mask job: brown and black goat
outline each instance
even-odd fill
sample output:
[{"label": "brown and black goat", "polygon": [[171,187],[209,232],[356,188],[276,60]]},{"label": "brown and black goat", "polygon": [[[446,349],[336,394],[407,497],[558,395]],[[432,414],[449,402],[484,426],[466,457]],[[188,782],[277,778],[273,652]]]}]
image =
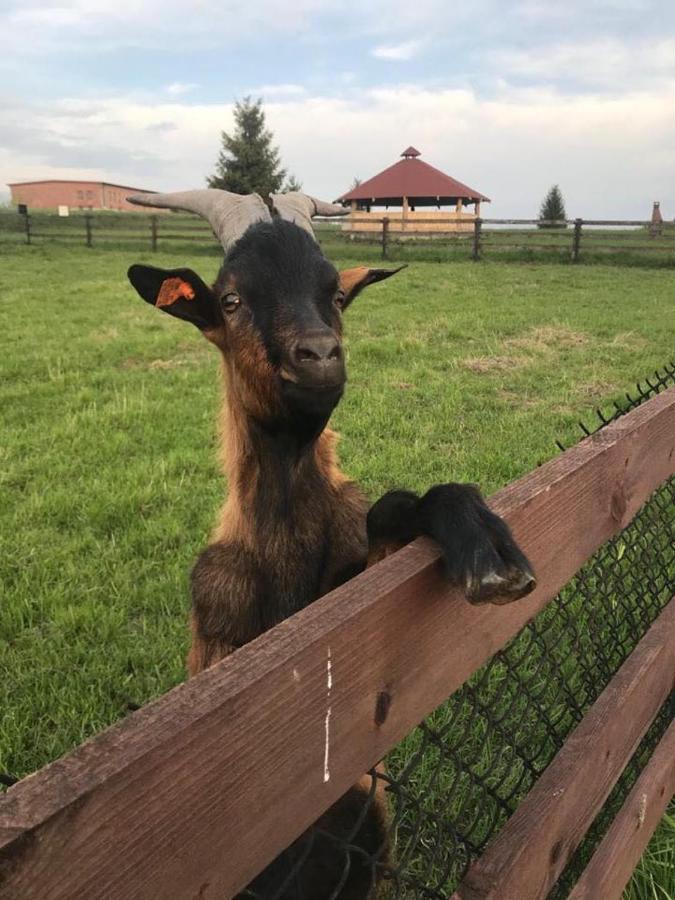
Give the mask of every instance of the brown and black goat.
[{"label": "brown and black goat", "polygon": [[[256,194],[245,198],[211,190],[142,198],[144,203],[192,209],[206,215],[225,246],[226,256],[214,286],[209,288],[192,270],[131,266],[128,278],[146,302],[197,326],[221,353],[225,395],[221,427],[229,492],[210,545],[199,556],[192,574],[192,644],[187,665],[190,676],[205,669],[418,535],[432,536],[443,551],[448,577],[463,587],[469,600],[502,602],[522,596],[535,586],[531,569],[503,521],[489,510],[475,486],[452,483],[434,486],[423,496],[396,489],[371,506],[356,485],[341,472],[335,455],[335,436],[326,423],[343,393],[346,377],[342,341],[342,316],[363,288],[398,271],[361,267],[339,273],[325,257],[311,234],[311,214],[335,211],[299,194],[271,198],[268,206]],[[309,852],[305,835],[256,879],[245,896],[291,900],[362,900],[375,896],[380,871],[387,865],[388,814],[381,780],[365,776],[319,822]],[[340,841],[347,837],[359,853],[340,850]]]}]

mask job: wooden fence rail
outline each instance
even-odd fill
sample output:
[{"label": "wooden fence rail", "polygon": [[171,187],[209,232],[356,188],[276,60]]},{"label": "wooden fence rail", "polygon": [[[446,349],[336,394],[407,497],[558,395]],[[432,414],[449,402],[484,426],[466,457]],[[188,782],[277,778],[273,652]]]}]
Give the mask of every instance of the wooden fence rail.
[{"label": "wooden fence rail", "polygon": [[[236,893],[429,713],[444,701],[553,598],[598,547],[626,526],[653,491],[675,471],[675,391],[672,387],[492,497],[490,505],[507,519],[538,572],[539,586],[530,597],[509,606],[472,606],[443,579],[438,553],[431,541],[419,539],[212,667],[11,788],[0,800],[0,899],[7,900],[188,897],[225,898]],[[326,731],[328,660],[332,670],[329,737]],[[368,634],[367,652],[356,652]]]},{"label": "wooden fence rail", "polygon": [[[673,688],[675,673],[675,597],[664,610],[589,711],[504,827],[469,871],[453,900],[544,900],[592,823],[638,744]],[[608,900],[607,894],[595,895]],[[675,769],[674,755],[670,765]]]},{"label": "wooden fence rail", "polygon": [[[390,258],[392,246],[407,242],[433,242],[438,247],[466,245],[467,258],[479,261],[494,251],[554,251],[578,263],[587,252],[629,251],[633,253],[667,253],[675,257],[675,227],[665,222],[657,233],[651,222],[643,220],[597,220],[580,218],[546,222],[537,219],[479,218],[462,223],[469,229],[457,233],[457,218],[419,218],[407,223],[404,231],[393,232],[389,216],[363,218],[357,214],[345,220],[355,231],[342,231],[341,220],[315,218],[319,239],[348,242],[352,239],[379,245],[383,259]],[[215,242],[208,224],[196,217],[162,215],[88,213],[64,217],[37,213],[18,216],[13,213],[0,213],[0,236],[13,232],[23,234],[26,244],[49,239],[85,244],[89,248],[110,242],[136,240],[155,252],[168,242]],[[621,228],[642,229],[645,239],[641,244],[634,230],[621,234],[617,231],[594,233],[593,228],[617,229]],[[358,232],[359,225],[368,225],[369,232]],[[423,231],[427,225],[434,225],[433,233]],[[415,231],[416,224],[422,226],[422,231]]]},{"label": "wooden fence rail", "polygon": [[660,742],[615,819],[567,900],[597,900],[600,896],[605,900],[618,900],[654,830],[675,792],[675,722],[673,722]]}]

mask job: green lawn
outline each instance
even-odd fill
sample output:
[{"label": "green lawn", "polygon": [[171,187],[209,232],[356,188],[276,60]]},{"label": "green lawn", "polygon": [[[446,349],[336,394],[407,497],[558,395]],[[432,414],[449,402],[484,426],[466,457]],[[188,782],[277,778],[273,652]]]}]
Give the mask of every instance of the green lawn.
[{"label": "green lawn", "polygon": [[[219,394],[216,354],[192,327],[149,309],[127,284],[125,270],[134,260],[160,265],[191,265],[207,279],[216,275],[218,254],[196,250],[154,254],[126,250],[0,245],[0,302],[3,326],[0,497],[0,770],[21,776],[39,767],[182,679],[187,642],[187,578],[193,559],[206,541],[224,491],[218,468],[215,417]],[[672,357],[675,344],[675,272],[661,269],[483,262],[418,263],[361,296],[347,314],[348,391],[332,422],[341,433],[342,463],[373,498],[397,484],[419,490],[444,479],[477,481],[487,494],[556,454],[555,438],[568,445],[579,439],[578,419],[611,402]],[[675,829],[666,825],[659,845],[672,863]],[[340,247],[340,267],[357,264],[356,248]],[[630,899],[669,896],[646,888]]]}]

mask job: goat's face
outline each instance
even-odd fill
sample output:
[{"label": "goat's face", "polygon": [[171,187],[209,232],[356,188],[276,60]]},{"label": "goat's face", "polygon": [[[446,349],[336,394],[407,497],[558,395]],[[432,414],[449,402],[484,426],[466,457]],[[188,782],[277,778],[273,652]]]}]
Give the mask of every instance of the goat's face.
[{"label": "goat's face", "polygon": [[128,277],[144,299],[176,316],[195,323],[223,353],[230,383],[249,414],[268,423],[303,420],[313,429],[324,425],[342,394],[346,378],[342,342],[342,313],[362,288],[399,270],[357,268],[339,274],[307,232],[283,219],[251,226],[229,252],[213,288],[208,288],[191,270],[164,270],[132,265]]},{"label": "goat's face", "polygon": [[280,220],[271,223],[261,223],[249,229],[228,255],[214,288],[223,319],[220,336],[226,359],[235,377],[244,382],[257,403],[275,416],[312,414],[326,420],[343,393],[346,376],[342,346],[341,306],[345,303],[337,271],[322,254],[318,246],[306,232],[290,223]]}]

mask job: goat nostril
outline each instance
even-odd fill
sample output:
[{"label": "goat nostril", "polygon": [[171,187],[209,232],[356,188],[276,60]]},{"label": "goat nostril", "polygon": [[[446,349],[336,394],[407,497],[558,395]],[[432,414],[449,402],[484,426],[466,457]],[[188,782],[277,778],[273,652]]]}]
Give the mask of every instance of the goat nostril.
[{"label": "goat nostril", "polygon": [[334,364],[341,360],[342,353],[340,345],[334,336],[319,335],[315,336],[307,336],[297,343],[293,352],[293,358],[296,364],[305,365],[319,363],[324,364]]},{"label": "goat nostril", "polygon": [[306,347],[298,347],[296,351],[296,355],[298,362],[302,362],[315,361],[320,359],[319,355],[312,350]]}]

